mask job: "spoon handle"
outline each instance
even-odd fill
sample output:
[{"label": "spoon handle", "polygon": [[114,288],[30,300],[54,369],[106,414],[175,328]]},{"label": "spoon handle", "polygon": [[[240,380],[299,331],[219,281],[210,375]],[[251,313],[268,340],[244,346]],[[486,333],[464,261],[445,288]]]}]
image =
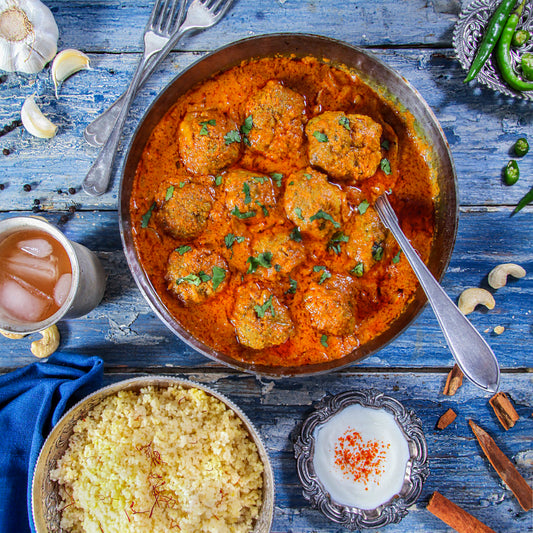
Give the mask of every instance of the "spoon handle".
[{"label": "spoon handle", "polygon": [[466,377],[479,387],[490,392],[496,392],[499,386],[500,374],[499,366],[494,353],[479,333],[448,296],[423,262],[399,226],[398,220],[386,196],[381,196],[376,202],[375,206],[382,221],[391,231],[419,280],[421,285],[436,316],[439,324],[454,358]]}]

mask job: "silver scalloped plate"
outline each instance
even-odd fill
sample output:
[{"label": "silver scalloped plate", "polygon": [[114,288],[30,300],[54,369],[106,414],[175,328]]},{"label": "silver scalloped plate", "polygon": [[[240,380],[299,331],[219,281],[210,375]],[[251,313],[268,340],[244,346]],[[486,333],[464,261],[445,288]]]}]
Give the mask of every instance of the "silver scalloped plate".
[{"label": "silver scalloped plate", "polygon": [[178,384],[186,388],[194,387],[202,390],[221,401],[241,419],[257,447],[260,458],[264,465],[263,480],[263,502],[252,533],[268,533],[272,526],[274,503],[274,478],[269,458],[261,438],[251,421],[237,405],[220,393],[204,385],[189,380],[166,376],[153,375],[127,379],[99,389],[75,405],[61,418],[47,438],[42,448],[34,471],[32,487],[32,513],[37,533],[66,533],[60,526],[60,508],[61,502],[57,485],[50,477],[50,471],[56,467],[57,460],[65,453],[76,423],[105,398],[122,390],[132,390],[137,391],[146,386],[166,387]]},{"label": "silver scalloped plate", "polygon": [[[474,0],[464,8],[455,27],[453,37],[453,44],[456,55],[465,71],[468,72],[489,20],[501,0]],[[523,92],[512,89],[503,81],[495,65],[495,61],[491,55],[475,79],[490,88],[509,96],[521,98],[527,100],[533,100],[533,92]],[[533,6],[528,2],[525,6],[521,21],[518,28],[523,28],[533,33]],[[512,49],[511,53],[515,66],[520,64],[519,55],[528,52],[533,52],[533,38],[517,51]]]},{"label": "silver scalloped plate", "polygon": [[[372,389],[364,391],[349,391],[325,398],[316,406],[316,410],[306,419],[294,444],[294,451],[297,462],[297,469],[303,488],[303,494],[313,507],[319,510],[331,520],[350,530],[365,528],[371,529],[383,527],[391,523],[397,523],[408,513],[407,508],[417,500],[422,490],[423,484],[429,474],[427,446],[420,419],[413,411],[405,408],[401,403],[377,390]],[[383,409],[394,416],[408,443],[410,455],[405,474],[404,482],[400,493],[375,509],[365,510],[339,504],[333,501],[315,473],[313,461],[316,428],[326,422],[336,414],[346,407],[354,404],[377,409]]]}]

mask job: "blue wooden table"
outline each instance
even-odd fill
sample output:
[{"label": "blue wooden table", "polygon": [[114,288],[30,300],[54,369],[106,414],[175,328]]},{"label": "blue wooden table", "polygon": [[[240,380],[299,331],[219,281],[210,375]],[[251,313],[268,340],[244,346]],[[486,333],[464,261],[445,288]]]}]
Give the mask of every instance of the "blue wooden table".
[{"label": "blue wooden table", "polygon": [[[34,76],[0,73],[0,128],[19,119],[23,100],[35,92],[43,110],[59,127],[58,135],[50,140],[35,139],[20,126],[0,137],[0,218],[31,213],[37,199],[43,216],[60,227],[68,237],[96,251],[109,276],[103,303],[84,318],[60,322],[61,350],[103,357],[106,383],[145,373],[180,375],[209,384],[238,403],[258,427],[272,459],[277,486],[273,532],[341,531],[304,500],[296,473],[291,439],[301,422],[325,394],[371,387],[383,390],[416,411],[423,422],[429,448],[431,472],[420,499],[401,523],[383,529],[401,532],[450,531],[425,509],[430,494],[436,489],[498,532],[532,531],[532,515],[524,512],[484,457],[466,422],[471,418],[489,431],[531,484],[533,480],[532,368],[533,364],[533,205],[509,218],[516,203],[533,185],[533,153],[520,160],[521,180],[510,188],[502,183],[502,173],[516,139],[525,135],[533,143],[533,105],[500,95],[474,83],[467,85],[451,44],[453,28],[461,8],[460,0],[308,0],[237,0],[226,18],[211,30],[186,38],[144,87],[135,102],[127,122],[122,146],[126,146],[139,119],[159,91],[178,73],[207,52],[243,37],[281,31],[313,33],[336,38],[367,49],[400,73],[415,86],[435,112],[447,136],[456,165],[460,200],[459,230],[453,257],[442,284],[453,300],[467,287],[487,287],[487,274],[497,263],[515,262],[526,268],[527,276],[495,292],[496,306],[492,311],[475,311],[470,319],[494,349],[502,369],[501,390],[508,393],[521,417],[514,428],[505,433],[488,404],[489,396],[467,382],[454,397],[443,396],[442,389],[453,360],[431,310],[426,308],[413,325],[391,345],[351,368],[321,377],[272,381],[232,371],[201,356],[175,337],[157,318],[142,297],[130,275],[120,243],[117,208],[118,183],[117,172],[110,191],[100,198],[86,196],[79,185],[97,153],[82,140],[83,128],[123,92],[140,57],[142,31],[151,9],[151,2],[103,0],[95,1],[46,0],[60,28],[59,50],[74,47],[89,54],[92,70],[80,72],[64,83],[58,100],[54,97],[49,67]],[[0,338],[0,371],[4,373],[35,361],[28,348],[35,336],[16,341]],[[458,415],[456,421],[444,431],[435,430],[436,421],[450,406]],[[122,149],[114,165],[118,170],[123,161]],[[497,325],[506,328],[501,336],[492,332]]]}]

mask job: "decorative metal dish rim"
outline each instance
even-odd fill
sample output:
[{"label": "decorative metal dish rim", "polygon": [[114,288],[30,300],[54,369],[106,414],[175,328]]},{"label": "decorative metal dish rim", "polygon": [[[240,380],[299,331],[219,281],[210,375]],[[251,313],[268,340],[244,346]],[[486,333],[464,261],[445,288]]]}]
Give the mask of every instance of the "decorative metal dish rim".
[{"label": "decorative metal dish rim", "polygon": [[[398,523],[407,513],[407,508],[415,502],[420,495],[424,483],[429,473],[427,444],[419,417],[411,410],[406,408],[397,400],[375,389],[348,391],[331,396],[327,395],[315,407],[315,411],[307,417],[294,444],[294,451],[297,464],[297,471],[303,487],[303,494],[313,507],[320,510],[326,517],[350,530],[365,528],[371,529],[385,526],[391,523]],[[370,408],[383,409],[393,415],[408,443],[410,455],[406,470],[403,487],[399,495],[394,496],[387,502],[372,510],[366,510],[337,503],[333,501],[315,473],[313,464],[314,446],[314,432],[317,427],[325,423],[344,408],[355,404]]]},{"label": "decorative metal dish rim", "polygon": [[[499,1],[500,0],[473,0],[461,11],[453,33],[453,46],[457,57],[463,69],[468,72],[475,55],[482,33]],[[493,90],[508,96],[515,97],[528,101],[533,100],[533,91],[525,92],[514,90],[503,82],[490,57],[475,79],[482,84]],[[524,9],[524,14],[520,23],[520,27],[524,27],[533,33],[533,8],[528,2]],[[520,48],[521,52],[533,52],[533,41]],[[516,62],[518,55],[511,49],[511,55]]]},{"label": "decorative metal dish rim", "polygon": [[75,404],[61,417],[46,439],[40,451],[33,474],[32,483],[32,516],[36,533],[65,532],[59,525],[57,507],[59,499],[53,483],[49,477],[50,469],[66,449],[75,424],[79,418],[92,409],[105,398],[122,390],[139,390],[144,387],[151,386],[167,387],[173,385],[181,385],[186,387],[200,389],[221,401],[241,419],[255,444],[264,467],[263,474],[263,498],[262,505],[252,533],[268,533],[272,526],[275,495],[274,479],[271,463],[263,441],[255,426],[241,408],[223,394],[205,385],[188,379],[163,375],[145,375],[115,382],[98,389]]}]

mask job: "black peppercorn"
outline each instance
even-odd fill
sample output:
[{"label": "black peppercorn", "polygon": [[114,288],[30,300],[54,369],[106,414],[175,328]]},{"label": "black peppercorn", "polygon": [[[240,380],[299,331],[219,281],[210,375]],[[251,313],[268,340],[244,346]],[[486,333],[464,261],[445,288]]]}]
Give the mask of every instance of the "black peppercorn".
[{"label": "black peppercorn", "polygon": [[76,211],[76,206],[73,205],[68,208],[69,213],[74,214]]},{"label": "black peppercorn", "polygon": [[33,202],[35,206],[36,205],[40,205],[40,200],[37,198],[35,198]]},{"label": "black peppercorn", "polygon": [[5,185],[4,184],[0,184],[0,191],[3,191],[5,189]]},{"label": "black peppercorn", "polygon": [[68,190],[69,194],[73,195],[76,194],[76,189],[74,187],[70,187]]},{"label": "black peppercorn", "polygon": [[62,189],[58,189],[57,192],[57,194],[61,195],[63,193]]},{"label": "black peppercorn", "polygon": [[69,218],[67,215],[62,215],[59,220],[60,225],[61,224],[64,224],[68,222]]},{"label": "black peppercorn", "polygon": [[32,208],[32,212],[36,213],[40,212],[40,207],[38,205],[34,205]]},{"label": "black peppercorn", "polygon": [[26,192],[30,192],[31,190],[31,186],[30,184],[26,184],[23,186],[23,190]]},{"label": "black peppercorn", "polygon": [[10,150],[6,148],[4,148],[2,152],[4,156],[6,156],[10,155]]}]

